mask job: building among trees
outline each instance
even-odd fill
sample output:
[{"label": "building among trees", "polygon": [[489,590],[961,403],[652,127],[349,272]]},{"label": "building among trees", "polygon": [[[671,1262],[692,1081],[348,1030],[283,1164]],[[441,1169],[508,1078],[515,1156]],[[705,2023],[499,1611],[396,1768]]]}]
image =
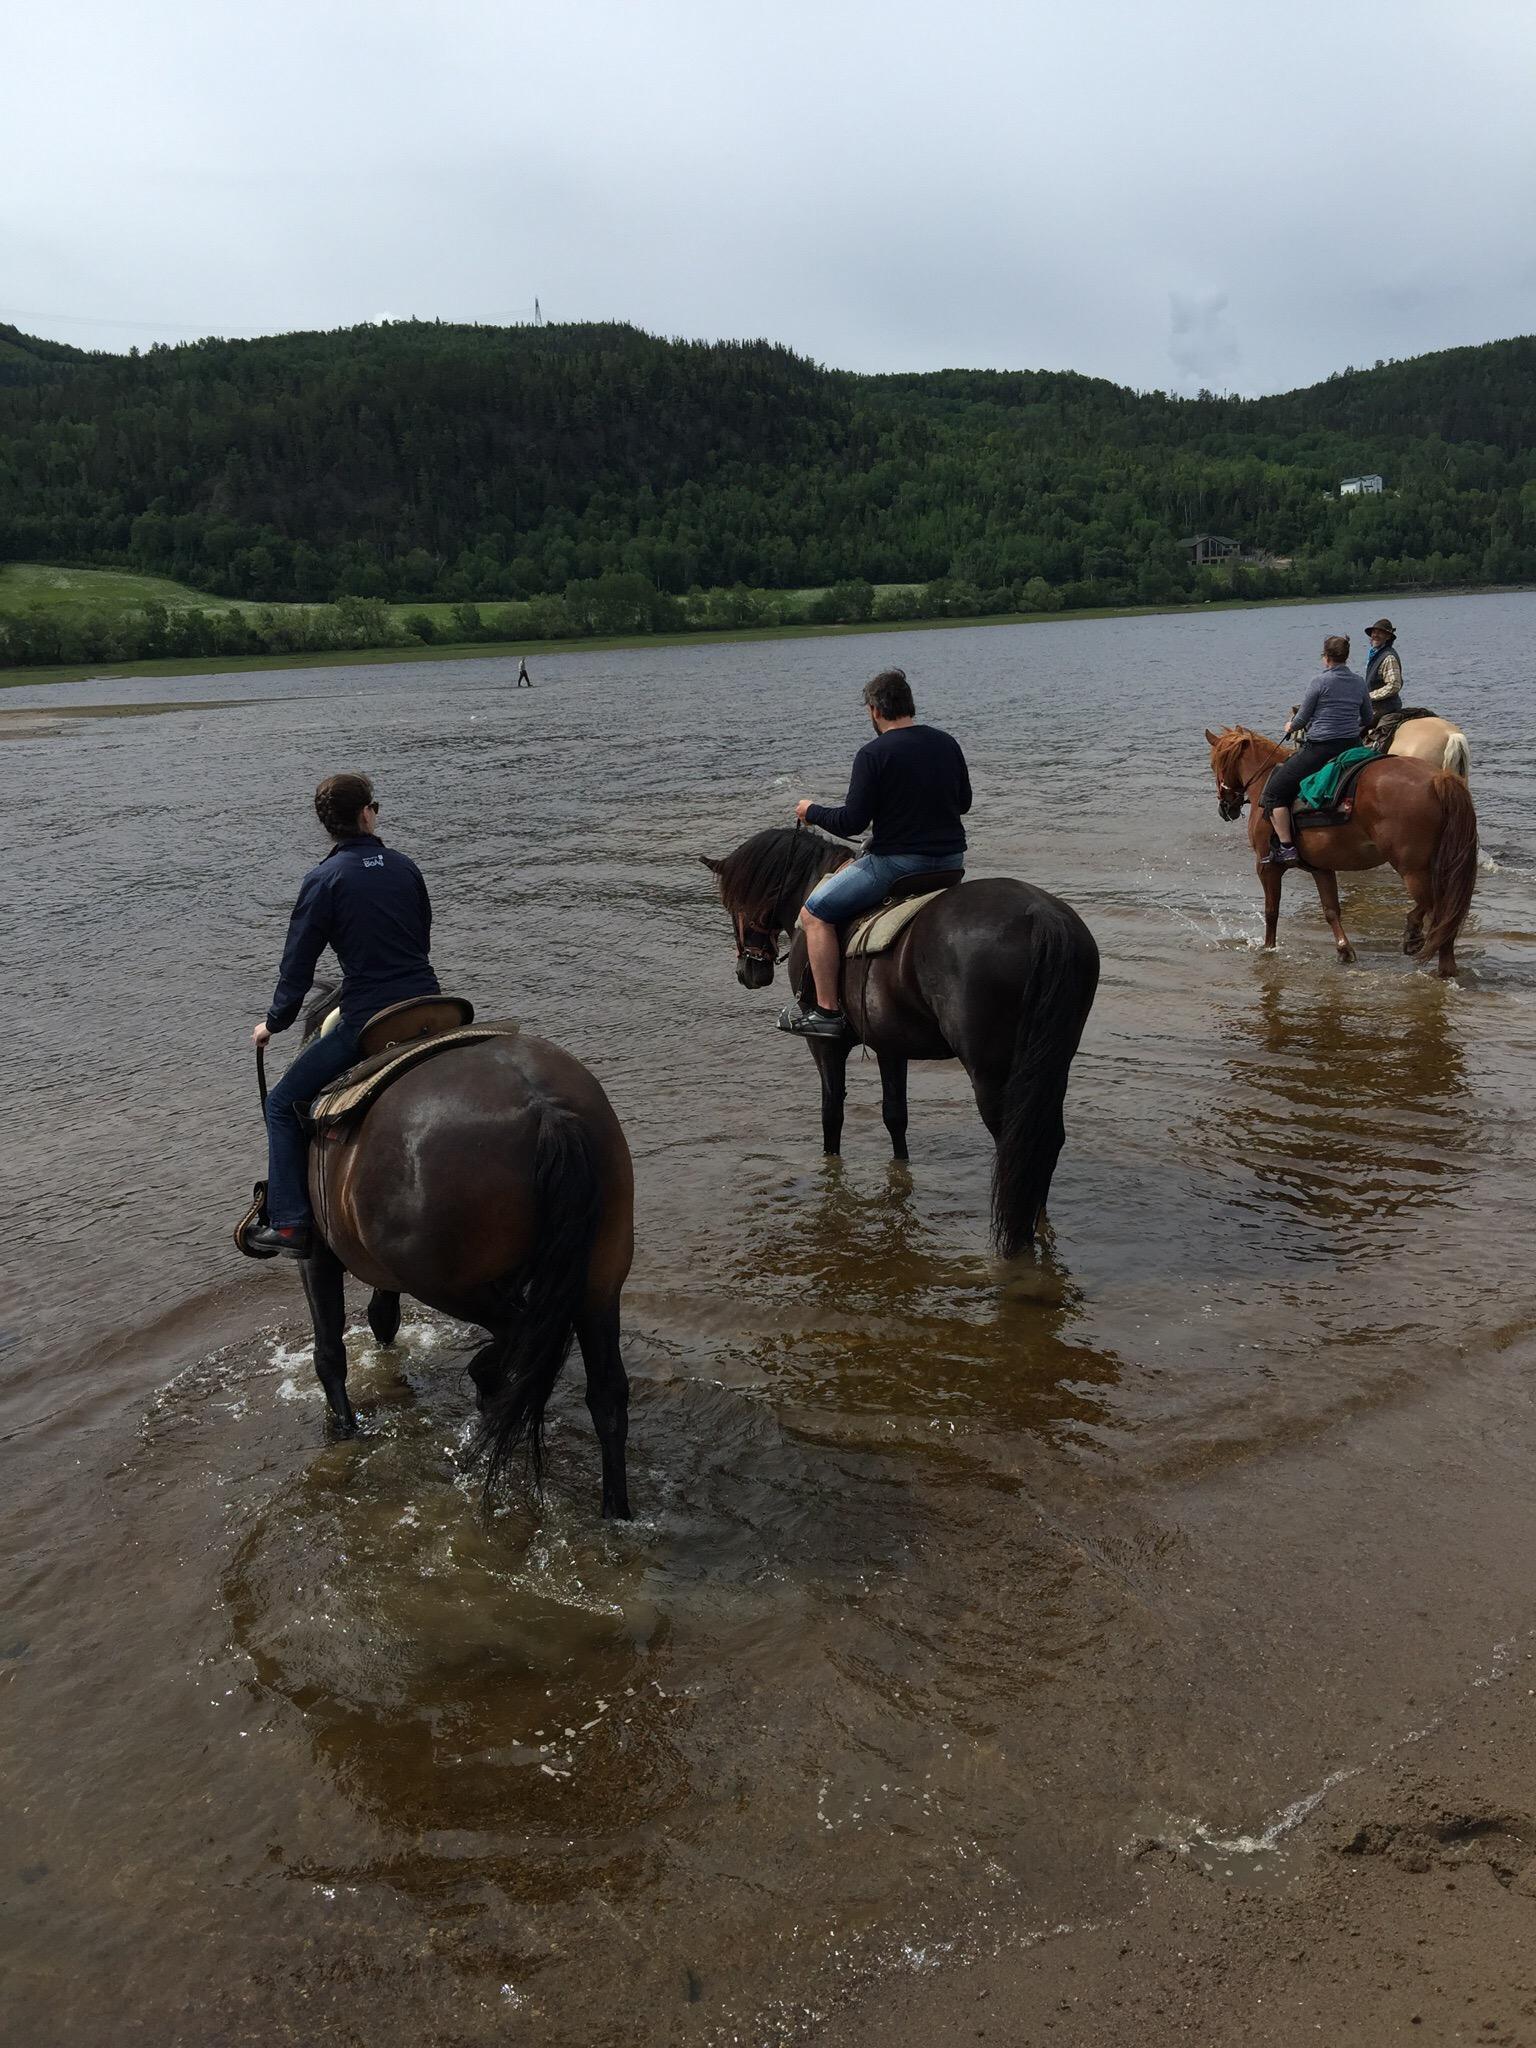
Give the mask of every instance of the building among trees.
[{"label": "building among trees", "polygon": [[1240,542],[1227,536],[1211,534],[1199,534],[1180,541],[1181,548],[1190,554],[1193,564],[1197,567],[1220,564],[1235,558],[1241,559],[1243,550]]},{"label": "building among trees", "polygon": [[1384,481],[1382,475],[1374,473],[1343,479],[1339,487],[1339,496],[1354,495],[1370,495],[1381,494],[1384,489]]}]

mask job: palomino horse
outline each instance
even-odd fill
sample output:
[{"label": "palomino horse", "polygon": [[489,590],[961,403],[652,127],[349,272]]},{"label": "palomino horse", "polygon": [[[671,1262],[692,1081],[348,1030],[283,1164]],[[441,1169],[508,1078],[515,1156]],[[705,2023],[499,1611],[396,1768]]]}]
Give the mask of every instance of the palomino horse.
[{"label": "palomino horse", "polygon": [[[398,1333],[402,1292],[490,1334],[468,1366],[483,1416],[475,1448],[486,1455],[488,1492],[524,1443],[540,1477],[544,1411],[575,1334],[585,1360],[588,1404],[601,1449],[603,1514],[628,1519],[625,1451],[629,1386],[620,1351],[619,1302],[632,1259],[633,1175],[623,1130],[599,1083],[580,1062],[548,1041],[519,1033],[444,1049],[393,1079],[354,1126],[311,1145],[310,1188],[315,1215],[325,1224],[302,1274],[314,1325],[316,1370],[337,1427],[350,1435],[357,1425],[346,1387],[343,1283],[348,1272],[374,1289],[367,1318],[382,1344]],[[333,1001],[328,991],[308,1007],[306,1036],[313,1036]]]},{"label": "palomino horse", "polygon": [[[1313,877],[1341,962],[1355,957],[1341,919],[1336,873],[1393,865],[1413,898],[1402,945],[1405,954],[1434,954],[1442,977],[1455,974],[1454,941],[1470,906],[1477,870],[1477,821],[1464,780],[1415,760],[1388,756],[1364,766],[1356,783],[1353,818],[1347,824],[1308,829],[1306,811],[1293,812],[1297,848]],[[1271,842],[1270,824],[1260,807],[1264,782],[1288,751],[1255,731],[1238,726],[1214,733],[1206,729],[1222,818],[1236,820],[1246,801],[1250,806],[1249,838],[1258,861],[1265,902],[1265,947],[1274,947],[1284,869],[1263,863]]]},{"label": "palomino horse", "polygon": [[[896,1159],[906,1159],[908,1060],[959,1058],[970,1077],[980,1113],[996,1145],[992,1203],[995,1242],[1006,1256],[1032,1243],[1065,1135],[1062,1114],[1069,1070],[1093,1001],[1099,973],[1098,947],[1081,917],[1064,902],[1023,881],[992,878],[951,887],[918,912],[888,952],[844,963],[842,986],[850,1034],[808,1041],[821,1075],[824,1147],[830,1155],[840,1151],[849,1050],[862,1042],[878,1053],[884,1116]],[[705,857],[736,930],[738,979],[745,988],[764,988],[773,979],[779,934],[795,931],[788,960],[791,989],[801,989],[807,961],[797,916],[816,881],[851,858],[855,849],[809,828],[773,828],[757,834],[721,861]]]},{"label": "palomino horse", "polygon": [[1464,732],[1454,724],[1432,713],[1410,711],[1400,716],[1391,734],[1387,752],[1391,757],[1416,759],[1465,779],[1469,777],[1470,755]]}]

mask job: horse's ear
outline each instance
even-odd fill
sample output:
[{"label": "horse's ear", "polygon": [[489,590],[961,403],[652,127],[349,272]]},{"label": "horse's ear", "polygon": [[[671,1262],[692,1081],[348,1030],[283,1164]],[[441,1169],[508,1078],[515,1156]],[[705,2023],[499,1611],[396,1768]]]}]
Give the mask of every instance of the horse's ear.
[{"label": "horse's ear", "polygon": [[717,876],[722,873],[724,864],[723,860],[719,860],[708,856],[701,855],[697,857],[704,866]]},{"label": "horse's ear", "polygon": [[1213,746],[1218,745],[1222,736],[1206,728],[1205,731],[1205,737],[1208,743]]}]

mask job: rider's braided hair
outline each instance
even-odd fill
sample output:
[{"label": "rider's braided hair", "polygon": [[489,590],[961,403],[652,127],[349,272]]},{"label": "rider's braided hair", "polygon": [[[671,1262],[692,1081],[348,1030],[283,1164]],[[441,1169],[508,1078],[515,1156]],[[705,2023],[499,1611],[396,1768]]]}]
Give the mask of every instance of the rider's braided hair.
[{"label": "rider's braided hair", "polygon": [[334,838],[340,839],[357,833],[362,811],[373,799],[373,788],[370,779],[362,774],[347,772],[326,777],[316,788],[314,800],[316,814],[325,830]]}]

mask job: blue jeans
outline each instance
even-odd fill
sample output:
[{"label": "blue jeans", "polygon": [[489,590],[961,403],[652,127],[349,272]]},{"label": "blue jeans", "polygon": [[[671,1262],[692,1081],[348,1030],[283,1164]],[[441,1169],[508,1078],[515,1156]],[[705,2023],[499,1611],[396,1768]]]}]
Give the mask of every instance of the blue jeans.
[{"label": "blue jeans", "polygon": [[269,1090],[265,1108],[269,1150],[268,1217],[274,1227],[290,1228],[307,1227],[312,1219],[307,1186],[308,1136],[298,1112],[358,1059],[357,1030],[340,1021],[328,1034],[317,1038],[293,1060],[279,1081]]},{"label": "blue jeans", "polygon": [[945,856],[915,855],[864,855],[825,878],[813,890],[804,907],[816,917],[839,926],[884,902],[894,883],[916,873],[952,870],[963,865],[963,853]]}]

